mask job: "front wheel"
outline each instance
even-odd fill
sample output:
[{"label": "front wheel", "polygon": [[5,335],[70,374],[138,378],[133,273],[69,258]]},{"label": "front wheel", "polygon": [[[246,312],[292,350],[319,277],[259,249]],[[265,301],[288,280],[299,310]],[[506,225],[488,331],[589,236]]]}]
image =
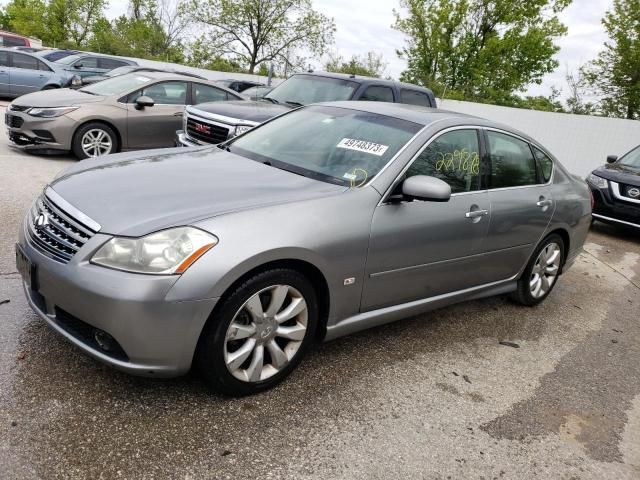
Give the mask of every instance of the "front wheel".
[{"label": "front wheel", "polygon": [[72,144],[72,149],[77,158],[82,159],[106,155],[117,152],[118,148],[118,139],[116,134],[111,127],[102,123],[93,122],[81,126],[75,133]]},{"label": "front wheel", "polygon": [[215,390],[231,396],[241,396],[256,393],[271,388],[286,378],[299,363],[315,337],[318,315],[317,298],[312,284],[299,272],[287,269],[274,269],[255,275],[237,288],[225,299],[204,331],[199,343],[197,355],[197,364],[208,384]]},{"label": "front wheel", "polygon": [[555,233],[545,238],[536,249],[531,259],[518,283],[517,290],[511,295],[512,299],[526,306],[533,306],[543,301],[550,293],[554,287],[561,270],[565,256],[564,247],[564,243],[561,237]]}]

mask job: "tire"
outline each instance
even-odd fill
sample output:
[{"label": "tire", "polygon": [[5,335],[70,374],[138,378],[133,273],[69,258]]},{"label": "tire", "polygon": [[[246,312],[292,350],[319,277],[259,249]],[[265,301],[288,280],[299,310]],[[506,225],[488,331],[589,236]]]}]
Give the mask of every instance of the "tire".
[{"label": "tire", "polygon": [[255,275],[233,290],[216,309],[201,335],[196,354],[196,364],[207,384],[215,391],[231,396],[243,396],[257,393],[273,387],[285,379],[298,364],[313,342],[318,321],[318,305],[316,293],[310,281],[298,271],[287,269],[273,269]]},{"label": "tire", "polygon": [[[75,133],[72,142],[72,150],[76,157],[81,160],[91,157],[101,156],[117,152],[119,147],[118,138],[113,128],[103,123],[97,122],[91,122],[81,126]],[[97,152],[97,154],[92,154],[92,152]],[[82,143],[85,142],[85,147]]]},{"label": "tire", "polygon": [[533,306],[542,302],[551,292],[556,284],[565,259],[565,249],[564,242],[561,236],[557,234],[551,234],[542,241],[535,250],[517,285],[517,290],[511,294],[511,299],[525,306]]}]

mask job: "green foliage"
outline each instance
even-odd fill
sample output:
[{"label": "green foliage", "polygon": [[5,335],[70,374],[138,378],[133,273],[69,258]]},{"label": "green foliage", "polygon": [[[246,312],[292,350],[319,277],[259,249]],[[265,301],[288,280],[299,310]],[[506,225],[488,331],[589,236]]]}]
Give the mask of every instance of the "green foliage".
[{"label": "green foliage", "polygon": [[328,44],[332,43],[335,25],[333,20],[313,10],[311,0],[289,0],[285,1],[263,0],[188,0],[181,11],[194,22],[207,28],[211,47],[219,55],[227,55],[237,59],[247,66],[249,73],[254,73],[255,68],[262,63],[276,60],[287,61],[289,52],[293,49],[304,48],[318,55],[322,54]]},{"label": "green foliage", "polygon": [[193,42],[190,47],[190,51],[185,64],[193,67],[207,69],[224,72],[233,72],[246,73],[239,63],[235,61],[227,59],[215,54],[204,37],[200,37]]},{"label": "green foliage", "polygon": [[601,98],[599,107],[603,115],[631,119],[640,119],[640,2],[636,0],[614,0],[612,10],[608,11],[602,21],[610,39],[604,46],[597,59],[583,69],[583,73],[588,83]]},{"label": "green foliage", "polygon": [[342,56],[334,54],[330,55],[324,67],[326,71],[340,73],[352,74],[356,75],[374,77],[380,78],[386,69],[387,64],[383,59],[382,54],[377,54],[372,51],[363,56],[353,55],[347,62]]},{"label": "green foliage", "polygon": [[554,70],[559,63],[552,58],[559,49],[552,40],[566,33],[566,27],[559,22],[556,15],[570,4],[570,0],[434,0],[401,0],[401,6],[407,13],[395,11],[395,28],[407,35],[408,39],[406,46],[397,53],[408,60],[408,69],[401,75],[401,80],[424,85],[433,89],[437,95],[452,98],[493,103],[504,103],[513,102],[515,92],[524,91],[528,85],[541,82],[544,75]]}]

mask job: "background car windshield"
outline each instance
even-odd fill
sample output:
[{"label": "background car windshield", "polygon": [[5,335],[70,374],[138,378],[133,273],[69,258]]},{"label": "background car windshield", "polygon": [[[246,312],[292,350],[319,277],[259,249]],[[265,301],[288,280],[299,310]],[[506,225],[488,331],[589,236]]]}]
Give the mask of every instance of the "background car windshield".
[{"label": "background car windshield", "polygon": [[332,101],[349,100],[360,84],[346,80],[310,75],[295,75],[276,87],[273,91],[269,93],[266,97],[271,98],[281,103],[292,102],[299,103],[304,105],[314,103]]},{"label": "background car windshield", "polygon": [[56,61],[56,63],[64,64],[65,65],[69,65],[73,63],[77,60],[83,56],[81,55],[70,55],[62,58]]},{"label": "background car windshield", "polygon": [[150,78],[137,74],[133,73],[111,78],[104,80],[87,87],[81,89],[81,91],[98,95],[118,95],[141,86],[152,80]]},{"label": "background car windshield", "polygon": [[237,139],[230,146],[231,152],[319,180],[355,187],[364,185],[378,173],[393,157],[420,129],[421,125],[391,117],[344,108],[313,106],[298,110],[267,123]]},{"label": "background car windshield", "polygon": [[636,148],[624,156],[619,162],[621,164],[625,166],[630,167],[634,169],[640,169],[640,147]]},{"label": "background car windshield", "polygon": [[110,71],[106,74],[106,76],[111,77],[113,77],[125,74],[130,72],[136,68],[137,67],[131,66],[123,66],[114,69]]}]

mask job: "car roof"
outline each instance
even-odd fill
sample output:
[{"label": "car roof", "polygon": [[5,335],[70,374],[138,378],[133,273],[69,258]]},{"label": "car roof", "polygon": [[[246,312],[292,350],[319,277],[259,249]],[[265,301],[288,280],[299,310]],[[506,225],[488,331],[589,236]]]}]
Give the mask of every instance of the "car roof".
[{"label": "car roof", "polygon": [[187,73],[187,75],[176,72],[154,71],[149,71],[137,72],[135,71],[124,75],[138,75],[150,78],[152,80],[165,80],[172,81],[170,80],[183,81],[194,81],[197,83],[202,83],[210,85],[233,95],[234,99],[243,99],[242,95],[235,91],[227,88],[214,82],[214,81],[202,78],[195,78]]},{"label": "car roof", "polygon": [[448,127],[458,125],[462,126],[467,125],[486,127],[492,127],[512,133],[525,139],[530,142],[538,144],[536,140],[524,133],[507,125],[479,117],[457,112],[440,109],[407,104],[371,101],[339,101],[337,102],[327,102],[316,104],[341,108],[345,108],[392,117],[425,126],[430,126],[440,121]]},{"label": "car roof", "polygon": [[294,75],[308,75],[342,79],[357,82],[361,84],[369,84],[374,83],[378,85],[384,85],[391,86],[393,85],[412,90],[422,91],[426,91],[432,94],[434,93],[429,88],[413,84],[405,83],[397,81],[360,75],[340,73],[317,71],[311,71],[307,72],[301,72]]}]

